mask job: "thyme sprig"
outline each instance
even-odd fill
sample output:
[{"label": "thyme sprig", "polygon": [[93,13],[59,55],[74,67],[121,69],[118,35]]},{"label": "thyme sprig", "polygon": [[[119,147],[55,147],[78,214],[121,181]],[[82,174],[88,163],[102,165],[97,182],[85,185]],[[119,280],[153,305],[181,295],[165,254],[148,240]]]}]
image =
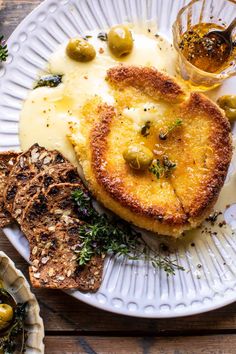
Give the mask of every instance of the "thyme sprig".
[{"label": "thyme sprig", "polygon": [[154,160],[152,164],[149,168],[149,171],[154,174],[157,178],[158,179],[159,179],[164,176],[164,169],[159,159],[155,160]]},{"label": "thyme sprig", "polygon": [[171,260],[167,254],[163,255],[159,252],[154,251],[144,240],[141,234],[132,228],[126,222],[112,218],[108,218],[106,214],[100,215],[93,207],[91,197],[80,189],[79,189],[72,193],[73,200],[76,202],[79,219],[87,221],[79,226],[80,246],[76,252],[78,257],[78,265],[83,266],[89,262],[94,255],[101,255],[111,253],[118,256],[122,255],[127,257],[131,260],[140,260],[149,261],[154,268],[160,268],[167,272],[167,274],[175,274],[175,270],[185,270],[175,261]]},{"label": "thyme sprig", "polygon": [[106,32],[100,32],[99,34],[98,32],[97,38],[101,40],[102,41],[107,41],[108,40],[108,36]]},{"label": "thyme sprig", "polygon": [[90,195],[86,193],[81,189],[76,189],[72,194],[73,199],[76,203],[78,216],[81,220],[86,221],[98,216],[98,214],[95,210],[92,205],[92,201]]},{"label": "thyme sprig", "polygon": [[4,40],[4,36],[0,36],[0,62],[2,62],[6,61],[6,60],[8,56],[8,50],[7,45]]},{"label": "thyme sprig", "polygon": [[142,260],[150,262],[154,268],[156,268],[163,269],[167,274],[168,275],[172,274],[173,275],[175,274],[175,270],[180,270],[185,271],[184,267],[180,266],[177,261],[178,260],[171,260],[169,255],[168,254],[164,254],[164,255],[159,253],[148,245],[145,241],[146,240],[142,239],[142,245],[141,252],[137,253],[136,254],[136,255],[130,257],[130,259],[137,260]]},{"label": "thyme sprig", "polygon": [[182,125],[182,120],[179,118],[178,117],[175,121],[170,124],[165,132],[160,132],[159,137],[160,140],[166,140],[168,136],[173,130]]},{"label": "thyme sprig", "polygon": [[149,168],[149,171],[154,174],[157,178],[158,179],[163,178],[161,177],[169,178],[171,174],[176,167],[176,163],[172,161],[167,157],[169,156],[164,155],[162,159],[162,162],[160,159],[154,160],[152,164]]}]

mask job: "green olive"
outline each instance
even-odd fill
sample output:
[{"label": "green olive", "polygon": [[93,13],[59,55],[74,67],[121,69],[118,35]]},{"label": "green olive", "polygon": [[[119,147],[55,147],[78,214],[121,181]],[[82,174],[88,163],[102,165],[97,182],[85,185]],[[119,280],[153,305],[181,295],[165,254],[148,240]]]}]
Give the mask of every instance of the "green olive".
[{"label": "green olive", "polygon": [[0,304],[0,330],[6,328],[10,323],[13,318],[13,313],[14,315],[13,309],[10,305],[6,304]]},{"label": "green olive", "polygon": [[94,59],[96,55],[96,52],[93,46],[87,41],[82,38],[72,38],[67,45],[66,50],[67,55],[72,59],[79,62],[88,62]]},{"label": "green olive", "polygon": [[132,51],[133,45],[133,40],[132,35],[130,31],[126,26],[122,25],[118,25],[111,28],[108,34],[108,45],[110,49],[114,56],[119,57],[127,55]]},{"label": "green olive", "polygon": [[134,144],[135,145],[131,145],[123,152],[123,156],[125,160],[129,165],[132,168],[136,170],[143,170],[147,169],[152,162],[153,158],[153,154],[150,149],[149,149],[142,145]]},{"label": "green olive", "polygon": [[224,110],[227,117],[230,121],[232,121],[236,120],[236,95],[224,95],[226,96],[222,96],[217,100],[217,104]]}]

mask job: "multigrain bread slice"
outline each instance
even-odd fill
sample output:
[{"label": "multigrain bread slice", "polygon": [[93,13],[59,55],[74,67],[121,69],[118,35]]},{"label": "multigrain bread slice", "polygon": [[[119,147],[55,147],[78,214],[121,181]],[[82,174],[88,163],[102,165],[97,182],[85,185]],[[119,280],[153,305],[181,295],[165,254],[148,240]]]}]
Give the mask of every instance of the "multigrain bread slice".
[{"label": "multigrain bread slice", "polygon": [[80,178],[76,168],[72,166],[70,162],[66,162],[58,165],[57,164],[50,166],[46,169],[38,174],[30,181],[23,187],[19,189],[15,197],[12,212],[12,216],[16,219],[19,224],[21,224],[21,219],[24,213],[24,211],[28,203],[36,194],[40,192],[45,193],[49,189],[52,184],[61,183],[80,183]]},{"label": "multigrain bread slice", "polygon": [[8,225],[13,222],[11,215],[6,209],[4,202],[3,194],[7,183],[8,183],[8,179],[10,172],[12,169],[19,154],[20,153],[8,151],[10,152],[4,152],[0,153],[0,227],[2,228]]},{"label": "multigrain bread slice", "polygon": [[7,209],[11,214],[13,207],[15,197],[19,189],[26,185],[35,175],[53,165],[63,163],[67,160],[57,151],[49,151],[44,148],[39,146],[38,144],[34,144],[30,149],[18,156],[9,176],[7,185],[4,191],[4,201]]},{"label": "multigrain bread slice", "polygon": [[55,229],[44,227],[37,231],[31,245],[31,259],[32,265],[29,270],[30,274],[30,279],[33,286],[37,288],[68,289],[75,288],[82,291],[97,291],[101,283],[103,266],[103,258],[98,256],[93,257],[91,261],[84,267],[78,267],[77,257],[80,248],[79,227],[82,223],[77,219],[68,217],[66,221],[59,222],[54,228]]},{"label": "multigrain bread slice", "polygon": [[82,183],[60,183],[60,184],[52,184],[46,193],[40,192],[33,197],[28,204],[24,212],[22,217],[21,228],[30,243],[33,242],[34,236],[37,231],[39,227],[43,226],[50,227],[54,228],[57,223],[61,221],[65,221],[69,217],[77,217],[76,205],[73,201],[72,196],[72,192],[79,188],[80,189],[84,189]]},{"label": "multigrain bread slice", "polygon": [[34,287],[58,289],[74,289],[93,292],[97,291],[101,284],[104,259],[102,256],[94,256],[89,263],[84,266],[79,266],[77,259],[81,246],[79,226],[84,223],[77,218],[77,208],[72,197],[72,192],[78,189],[86,191],[76,169],[56,151],[48,151],[36,144],[23,154],[11,153],[12,152],[0,154],[0,208],[0,226],[4,226],[11,221],[11,213],[3,210],[3,195],[4,189],[8,208],[16,219],[22,224],[22,228],[30,244],[31,256],[30,279]]}]

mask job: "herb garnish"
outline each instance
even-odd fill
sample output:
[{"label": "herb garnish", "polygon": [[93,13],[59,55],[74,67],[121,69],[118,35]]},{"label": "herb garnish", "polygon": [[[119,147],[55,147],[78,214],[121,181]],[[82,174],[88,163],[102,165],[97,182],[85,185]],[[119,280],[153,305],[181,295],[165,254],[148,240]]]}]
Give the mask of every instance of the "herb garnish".
[{"label": "herb garnish", "polygon": [[149,166],[149,171],[154,174],[157,178],[158,179],[159,179],[164,176],[164,169],[159,159],[155,160],[154,161],[150,167]]},{"label": "herb garnish", "polygon": [[161,132],[159,135],[159,139],[162,140],[166,140],[168,136],[170,133],[171,132],[176,128],[182,125],[182,120],[179,118],[178,118],[172,123],[171,123],[165,132]]},{"label": "herb garnish", "polygon": [[[0,350],[2,350],[4,354],[12,354],[15,352],[17,344],[17,337],[20,335],[24,336],[24,326],[25,312],[27,303],[23,303],[25,304],[17,304],[14,310],[14,316],[12,324],[10,328],[8,329],[6,334],[2,337],[0,337]],[[21,342],[21,345],[24,341],[24,337]],[[23,352],[23,348],[21,348],[21,352]]]},{"label": "herb garnish", "polygon": [[97,36],[97,38],[101,40],[102,41],[107,41],[108,39],[107,33],[105,32],[100,32]]},{"label": "herb garnish", "polygon": [[4,40],[4,36],[0,36],[0,60],[1,62],[6,61],[7,57],[8,57],[8,52],[7,45]]},{"label": "herb garnish", "polygon": [[78,264],[82,266],[89,262],[94,255],[101,255],[109,253],[126,256],[131,260],[140,260],[149,261],[153,267],[162,269],[168,273],[166,274],[175,274],[175,269],[184,270],[184,268],[180,266],[167,255],[162,255],[158,252],[152,249],[144,240],[141,234],[132,228],[131,228],[129,224],[121,220],[117,220],[116,218],[108,218],[105,214],[101,215],[93,208],[91,196],[79,189],[72,193],[72,196],[77,206],[79,219],[80,218],[87,221],[79,227],[79,233],[81,242],[79,250],[75,251],[78,256]]},{"label": "herb garnish", "polygon": [[164,174],[166,178],[168,178],[172,172],[176,167],[176,163],[172,161],[168,158],[169,157],[165,155],[163,156],[163,160]]},{"label": "herb garnish", "polygon": [[87,194],[81,189],[78,189],[72,193],[73,200],[76,202],[77,207],[78,217],[84,221],[86,221],[92,218],[97,216],[97,212],[94,209],[92,205],[92,201],[90,196]]},{"label": "herb garnish", "polygon": [[147,121],[143,127],[141,129],[141,135],[145,137],[149,135],[150,133],[151,122],[149,121]]},{"label": "herb garnish", "polygon": [[105,254],[111,252],[118,255],[129,255],[131,250],[135,250],[135,246],[139,243],[139,239],[140,235],[129,227],[128,225],[121,223],[118,224],[115,220],[110,220],[104,215],[98,215],[93,219],[91,224],[87,224],[81,225],[79,229],[80,237],[83,241],[81,250],[79,252],[79,265],[83,265],[87,263],[91,258],[95,254]]},{"label": "herb garnish", "polygon": [[86,35],[82,38],[85,40],[89,40],[88,39],[92,38],[92,35]]},{"label": "herb garnish", "polygon": [[168,156],[164,155],[161,162],[159,159],[155,160],[154,161],[148,170],[152,173],[159,179],[163,177],[167,178],[170,177],[170,176],[172,172],[176,167],[176,163],[175,163],[168,158]]},{"label": "herb garnish", "polygon": [[35,89],[39,87],[57,87],[60,83],[61,85],[62,79],[62,75],[47,75],[42,77],[41,77],[36,84],[34,88]]}]

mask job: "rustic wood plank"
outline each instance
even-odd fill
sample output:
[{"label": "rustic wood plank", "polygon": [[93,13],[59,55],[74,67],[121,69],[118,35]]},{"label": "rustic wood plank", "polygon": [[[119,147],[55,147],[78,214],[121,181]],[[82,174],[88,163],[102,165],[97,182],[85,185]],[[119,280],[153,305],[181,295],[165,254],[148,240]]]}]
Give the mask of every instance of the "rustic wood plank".
[{"label": "rustic wood plank", "polygon": [[[231,305],[209,313],[185,318],[155,320],[155,319],[136,319],[129,317],[113,314],[94,308],[75,299],[60,291],[52,290],[34,290],[40,304],[42,315],[45,321],[45,327],[47,331],[84,331],[106,333],[118,333],[122,334],[129,333],[134,335],[163,334],[190,333],[219,333],[222,331],[230,331],[236,328],[236,303]],[[28,277],[28,268],[27,264],[8,241],[4,235],[0,235],[0,249],[7,253],[16,263],[17,267],[22,270],[25,276]]]},{"label": "rustic wood plank", "polygon": [[58,353],[58,349],[54,348],[60,348],[60,354],[66,353],[67,354],[73,353],[82,354],[165,354],[235,354],[236,339],[236,335],[226,336],[220,336],[192,337],[151,337],[147,338],[143,337],[137,338],[91,337],[82,336],[76,337],[46,337],[46,352],[52,354]]},{"label": "rustic wood plank", "polygon": [[5,35],[5,38],[8,38],[9,36],[20,22],[38,5],[44,0],[0,0],[0,33]]}]

